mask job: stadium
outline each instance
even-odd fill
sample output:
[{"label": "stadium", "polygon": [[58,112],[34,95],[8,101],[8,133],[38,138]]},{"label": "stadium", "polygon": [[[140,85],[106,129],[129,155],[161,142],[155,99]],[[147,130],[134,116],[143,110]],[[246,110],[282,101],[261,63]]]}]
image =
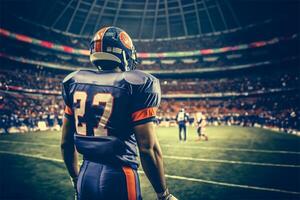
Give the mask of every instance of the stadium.
[{"label": "stadium", "polygon": [[[276,0],[272,1],[248,0],[88,0],[57,0],[49,1],[27,0],[0,0],[0,7],[0,164],[0,199],[6,200],[19,199],[51,199],[60,200],[73,199],[73,189],[60,150],[60,143],[65,105],[62,93],[62,82],[67,75],[76,70],[96,69],[90,61],[90,42],[96,31],[103,27],[114,26],[124,29],[132,38],[137,51],[138,62],[137,69],[149,73],[159,79],[161,90],[161,102],[156,114],[155,129],[163,154],[166,180],[170,192],[179,199],[193,200],[206,199],[267,199],[290,200],[300,198],[300,44],[299,36],[300,30],[300,2],[295,0]],[[142,168],[139,167],[142,197],[146,200],[156,199],[156,195]],[[178,139],[178,115],[183,109],[186,114],[187,139],[184,143]],[[197,113],[201,113],[206,119],[205,133],[209,140],[198,140],[197,129]]]}]

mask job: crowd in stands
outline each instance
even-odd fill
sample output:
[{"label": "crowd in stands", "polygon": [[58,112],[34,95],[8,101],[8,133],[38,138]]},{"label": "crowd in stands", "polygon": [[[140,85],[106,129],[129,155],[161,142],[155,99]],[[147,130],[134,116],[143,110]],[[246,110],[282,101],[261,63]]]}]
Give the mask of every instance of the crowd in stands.
[{"label": "crowd in stands", "polygon": [[14,93],[0,92],[0,127],[4,133],[13,132],[33,131],[37,129],[39,122],[45,122],[48,127],[61,126],[62,124],[62,120],[64,104],[60,97],[55,96],[51,95],[47,96],[35,95],[28,95],[20,93]]},{"label": "crowd in stands", "polygon": [[[261,91],[266,91],[270,89],[286,88],[289,89],[299,88],[300,82],[299,74],[285,73],[273,73],[272,77],[267,74],[259,76],[253,75],[245,75],[232,78],[225,77],[221,78],[191,78],[171,79],[161,78],[160,80],[162,92],[164,94],[193,94],[214,93],[235,92],[244,93],[242,92]],[[28,89],[35,89],[61,91],[61,83],[63,79],[68,73],[58,74],[42,68],[16,68],[14,69],[0,69],[0,88],[4,88],[7,86],[16,86]]]},{"label": "crowd in stands", "polygon": [[270,96],[239,98],[218,99],[220,100],[207,99],[182,101],[174,100],[162,100],[160,111],[159,110],[160,121],[166,121],[175,120],[176,113],[178,113],[181,108],[185,108],[187,113],[189,113],[192,122],[196,112],[200,111],[206,115],[207,121],[211,124],[218,124],[252,126],[264,126],[281,128],[283,130],[287,132],[293,130],[300,130],[300,93],[296,94],[282,94]]},{"label": "crowd in stands", "polygon": [[[211,98],[189,100],[167,99],[163,99],[158,113],[160,121],[172,120],[180,108],[184,108],[192,115],[199,111],[206,113],[208,120],[211,124],[215,123],[224,124],[235,124],[249,126],[254,126],[255,124],[282,128],[286,130],[294,129],[300,130],[299,118],[300,116],[300,108],[299,104],[300,100],[299,89],[300,83],[299,74],[287,73],[273,73],[272,76],[265,75],[255,76],[250,75],[240,77],[214,78],[160,79],[163,94],[193,94],[198,93],[203,94],[221,92],[240,92],[262,91],[275,88],[293,88],[293,91],[285,91],[277,93],[273,95],[262,95],[247,97]],[[18,93],[6,91],[6,86],[12,85],[30,89],[61,90],[61,82],[66,73],[59,74],[45,69],[25,68],[5,69],[0,69],[0,108],[0,127],[7,132],[12,126],[21,127],[24,125],[33,131],[36,128],[39,121],[45,121],[48,126],[60,125],[62,117],[64,105],[60,95],[42,95]]]},{"label": "crowd in stands", "polygon": [[185,94],[191,94],[212,93],[221,92],[219,93],[230,92],[237,92],[239,93],[255,91],[265,91],[269,89],[280,88],[295,88],[299,87],[300,83],[300,79],[298,75],[288,74],[282,74],[269,77],[265,76],[259,76],[261,77],[253,76],[245,76],[232,78],[210,79],[179,79],[165,79],[161,80],[161,87],[164,94],[172,94],[176,93]]},{"label": "crowd in stands", "polygon": [[19,86],[25,88],[31,89],[32,88],[36,89],[51,90],[55,90],[60,91],[61,89],[61,84],[60,84],[63,79],[63,76],[51,73],[50,71],[44,70],[36,70],[25,68],[18,68],[14,69],[7,70],[3,69],[0,69],[0,87],[6,88],[4,87],[9,86]]},{"label": "crowd in stands", "polygon": [[[300,108],[299,104],[300,98],[300,94],[276,94],[278,95],[272,96],[237,98],[215,99],[203,99],[185,100],[163,99],[160,107],[158,111],[158,123],[175,121],[175,116],[181,108],[185,108],[190,117],[190,123],[193,122],[195,114],[200,111],[206,115],[208,123],[212,125],[231,125],[254,126],[263,126],[281,128],[281,130],[288,132],[292,130],[300,130]],[[64,104],[61,97],[52,95],[47,96],[0,92],[0,128],[4,133],[12,132],[12,129],[17,130],[16,132],[25,131],[31,131],[38,130],[39,122],[45,122],[46,126],[51,128],[61,126],[63,113]]]}]

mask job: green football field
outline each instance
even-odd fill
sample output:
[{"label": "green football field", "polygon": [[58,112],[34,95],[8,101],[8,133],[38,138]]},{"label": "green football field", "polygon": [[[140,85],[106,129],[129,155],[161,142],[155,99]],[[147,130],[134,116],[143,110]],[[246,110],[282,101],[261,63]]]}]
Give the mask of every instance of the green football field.
[{"label": "green football field", "polygon": [[[182,144],[178,140],[177,128],[157,128],[157,133],[163,150],[165,167],[168,185],[171,192],[180,199],[191,200],[228,199],[232,200],[237,199],[300,199],[300,137],[265,130],[257,128],[229,127],[207,127],[207,133],[210,141],[195,141],[196,135],[194,127],[188,129],[188,141]],[[12,199],[65,200],[72,199],[73,190],[68,178],[67,172],[61,159],[59,146],[60,140],[60,132],[55,131],[51,132],[41,132],[24,134],[0,135],[0,199]],[[147,200],[155,200],[155,194],[140,167],[140,175],[143,198]]]}]

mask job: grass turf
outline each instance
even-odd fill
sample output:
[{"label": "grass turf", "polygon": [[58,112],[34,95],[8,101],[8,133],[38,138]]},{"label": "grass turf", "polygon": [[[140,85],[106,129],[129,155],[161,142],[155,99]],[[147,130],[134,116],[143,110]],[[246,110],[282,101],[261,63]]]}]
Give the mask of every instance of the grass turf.
[{"label": "grass turf", "polygon": [[[262,188],[270,188],[291,191],[300,193],[300,137],[264,130],[257,128],[229,127],[210,127],[206,130],[209,137],[209,142],[201,141],[197,143],[195,129],[191,127],[188,130],[188,141],[184,143],[179,143],[177,128],[157,128],[157,132],[165,157],[166,174],[225,183],[254,186]],[[64,163],[17,155],[6,154],[6,152],[22,153],[28,155],[43,156],[49,158],[61,159],[59,147],[60,132],[50,131],[24,134],[0,135],[0,178],[0,199],[51,199],[60,200],[72,199],[72,189]],[[180,199],[194,200],[203,199],[300,199],[300,194],[289,194],[278,192],[225,186],[188,180],[181,180],[172,178],[167,179],[170,190]],[[140,177],[143,196],[145,200],[155,199],[154,192],[145,176],[142,173]],[[296,165],[296,167],[264,166],[255,164],[260,163]],[[200,161],[190,160],[182,160],[182,158],[200,158]],[[252,162],[252,164],[236,163],[230,161]],[[167,156],[175,156],[181,159],[176,159]],[[255,150],[271,150],[265,152]]]}]

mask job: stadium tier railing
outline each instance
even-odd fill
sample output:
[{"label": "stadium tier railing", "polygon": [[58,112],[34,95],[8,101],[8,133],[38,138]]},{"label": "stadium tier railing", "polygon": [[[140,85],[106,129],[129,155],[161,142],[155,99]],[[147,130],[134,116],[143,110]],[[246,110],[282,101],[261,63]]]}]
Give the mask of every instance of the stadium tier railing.
[{"label": "stadium tier railing", "polygon": [[[262,41],[258,41],[247,44],[241,44],[233,46],[227,46],[219,48],[209,49],[205,49],[189,51],[164,52],[159,53],[143,52],[138,53],[138,57],[142,59],[149,58],[172,58],[185,57],[198,56],[214,54],[223,53],[232,51],[243,50],[252,48],[256,48],[265,46],[275,44],[281,41],[290,40],[298,38],[298,34],[296,33],[286,37],[275,37],[268,40]],[[63,52],[71,54],[89,56],[89,50],[85,49],[79,49],[64,45],[56,44],[52,42],[38,39],[21,34],[15,33],[5,29],[0,28],[0,36],[1,36],[17,40],[23,42],[54,50]]]},{"label": "stadium tier railing", "polygon": [[[146,72],[150,73],[154,75],[183,74],[194,74],[201,73],[218,72],[236,70],[246,69],[249,68],[263,66],[274,64],[276,64],[280,62],[280,60],[267,60],[267,61],[245,64],[241,65],[214,67],[204,67],[202,68],[200,67],[196,69],[185,69],[163,70],[143,70]],[[23,63],[28,64],[43,66],[48,68],[52,68],[57,69],[68,71],[73,71],[83,69],[94,69],[94,67],[87,68],[79,67],[81,66],[64,65],[56,63],[40,61],[29,59],[27,58],[14,56],[3,53],[0,52],[0,57],[8,59],[14,61]],[[290,57],[285,59],[286,60],[294,60],[298,58],[294,57]]]},{"label": "stadium tier railing", "polygon": [[[218,92],[212,93],[190,94],[184,94],[180,93],[172,94],[163,94],[162,97],[164,99],[191,99],[212,98],[217,98],[238,97],[244,97],[262,95],[270,95],[275,93],[290,92],[299,92],[299,88],[270,88],[272,89],[267,89],[254,91],[244,92]],[[10,92],[27,93],[43,95],[61,95],[61,91],[51,90],[36,89],[26,88],[20,86],[4,85],[5,86],[0,86],[0,91],[5,92]]]}]

